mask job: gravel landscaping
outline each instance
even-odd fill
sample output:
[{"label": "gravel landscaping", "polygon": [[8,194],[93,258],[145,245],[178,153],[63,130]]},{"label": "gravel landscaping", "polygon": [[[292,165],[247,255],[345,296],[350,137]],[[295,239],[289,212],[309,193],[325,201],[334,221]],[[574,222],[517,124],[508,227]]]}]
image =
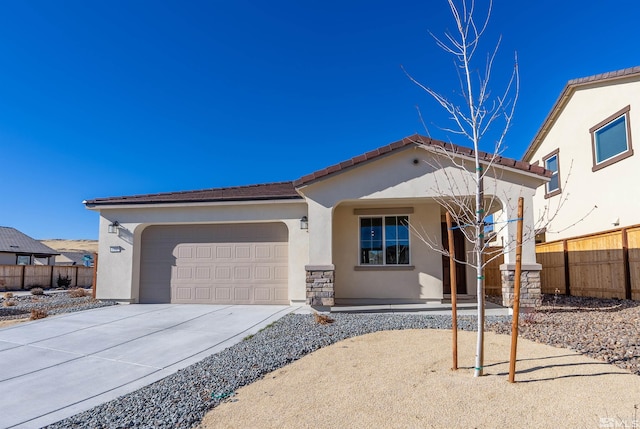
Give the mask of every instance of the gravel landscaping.
[{"label": "gravel landscaping", "polygon": [[[451,317],[408,314],[332,314],[333,323],[323,325],[316,322],[312,315],[289,315],[250,338],[158,382],[90,410],[49,426],[51,428],[85,427],[104,428],[139,427],[172,428],[192,428],[200,422],[206,411],[224,401],[232,400],[235,390],[256,380],[268,373],[320,348],[350,337],[383,330],[436,328],[451,329]],[[640,303],[630,301],[546,296],[542,309],[521,318],[521,337],[552,345],[569,348],[640,374]],[[511,322],[510,317],[487,317],[487,329],[506,334],[510,332]],[[463,330],[476,330],[474,317],[460,317],[459,328]]]},{"label": "gravel landscaping", "polygon": [[[72,312],[113,305],[117,304],[112,301],[105,301],[95,300],[91,298],[91,291],[82,289],[87,296],[77,297],[73,297],[71,291],[55,291],[57,292],[45,291],[40,295],[18,295],[14,292],[5,292],[0,295],[0,321],[30,318],[32,310],[40,310],[46,312],[47,315],[52,315]],[[12,293],[14,296],[9,297]]]}]

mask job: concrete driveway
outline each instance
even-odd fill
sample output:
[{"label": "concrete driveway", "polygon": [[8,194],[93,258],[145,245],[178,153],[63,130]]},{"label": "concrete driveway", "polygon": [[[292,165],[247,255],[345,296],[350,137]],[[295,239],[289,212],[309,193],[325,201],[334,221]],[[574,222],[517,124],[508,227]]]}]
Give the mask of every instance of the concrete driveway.
[{"label": "concrete driveway", "polygon": [[0,428],[39,428],[143,387],[240,341],[245,337],[298,308],[287,306],[245,306],[148,304],[144,305],[121,305],[61,315],[0,329]]}]

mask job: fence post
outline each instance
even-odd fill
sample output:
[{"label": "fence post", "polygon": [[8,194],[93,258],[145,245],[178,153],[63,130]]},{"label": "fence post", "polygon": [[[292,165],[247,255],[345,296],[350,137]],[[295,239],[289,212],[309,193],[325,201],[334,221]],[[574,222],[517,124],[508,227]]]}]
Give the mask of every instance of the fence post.
[{"label": "fence post", "polygon": [[22,264],[21,269],[22,267],[21,274],[20,288],[23,289],[25,288],[25,270],[26,266]]},{"label": "fence post", "polygon": [[624,276],[625,298],[629,300],[632,300],[631,279],[630,266],[628,244],[627,229],[623,227],[622,232],[623,260]]},{"label": "fence post", "polygon": [[570,283],[570,279],[569,258],[569,254],[567,240],[563,240],[563,246],[564,266],[565,288],[566,292],[565,292],[567,296],[571,296]]},{"label": "fence post", "polygon": [[94,266],[92,284],[92,299],[96,299],[97,276],[98,262],[98,253],[93,253],[94,259]]}]

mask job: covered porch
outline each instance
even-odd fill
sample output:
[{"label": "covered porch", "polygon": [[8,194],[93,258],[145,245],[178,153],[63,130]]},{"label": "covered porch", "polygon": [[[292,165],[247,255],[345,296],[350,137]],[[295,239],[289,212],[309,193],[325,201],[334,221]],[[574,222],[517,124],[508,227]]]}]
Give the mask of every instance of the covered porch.
[{"label": "covered porch", "polygon": [[[442,303],[451,287],[442,251],[447,228],[443,226],[447,198],[458,198],[472,202],[475,191],[473,179],[473,163],[468,151],[459,155],[417,144],[393,149],[353,168],[331,169],[298,182],[296,187],[308,202],[309,264],[305,267],[307,280],[307,304],[320,306],[383,305],[405,305]],[[545,176],[514,166],[506,167],[496,161],[486,175],[484,188],[487,214],[501,210],[504,219],[515,219],[517,215],[517,199],[523,197],[525,210],[523,220],[526,232],[533,229],[532,199],[537,187],[546,180]],[[534,240],[527,240],[522,245],[523,274],[533,293],[539,293],[539,271],[541,267],[536,263]],[[515,266],[515,246],[507,246],[504,251],[504,264],[500,267],[503,292],[508,304]],[[459,269],[457,290],[463,297],[476,298],[476,273],[473,267],[463,264]],[[469,261],[471,245],[468,240],[460,239],[456,252],[458,261]],[[515,242],[516,222],[507,222],[502,232],[507,242]]]}]

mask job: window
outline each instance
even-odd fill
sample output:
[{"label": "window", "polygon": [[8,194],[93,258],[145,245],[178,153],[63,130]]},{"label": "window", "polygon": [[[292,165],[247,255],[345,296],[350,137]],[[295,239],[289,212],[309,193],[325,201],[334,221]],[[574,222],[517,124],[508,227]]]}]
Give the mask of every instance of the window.
[{"label": "window", "polygon": [[629,122],[629,116],[630,106],[627,106],[590,129],[592,140],[593,166],[592,171],[596,171],[633,155]]},{"label": "window", "polygon": [[17,265],[30,265],[31,263],[31,259],[30,255],[17,255]]},{"label": "window", "polygon": [[546,189],[545,198],[549,198],[553,196],[557,195],[561,193],[560,179],[559,168],[559,149],[555,150],[543,158],[544,168],[552,172],[552,175],[549,182],[546,185]]},{"label": "window", "polygon": [[407,215],[403,216],[365,217],[360,217],[360,265],[409,265],[409,220]]}]

